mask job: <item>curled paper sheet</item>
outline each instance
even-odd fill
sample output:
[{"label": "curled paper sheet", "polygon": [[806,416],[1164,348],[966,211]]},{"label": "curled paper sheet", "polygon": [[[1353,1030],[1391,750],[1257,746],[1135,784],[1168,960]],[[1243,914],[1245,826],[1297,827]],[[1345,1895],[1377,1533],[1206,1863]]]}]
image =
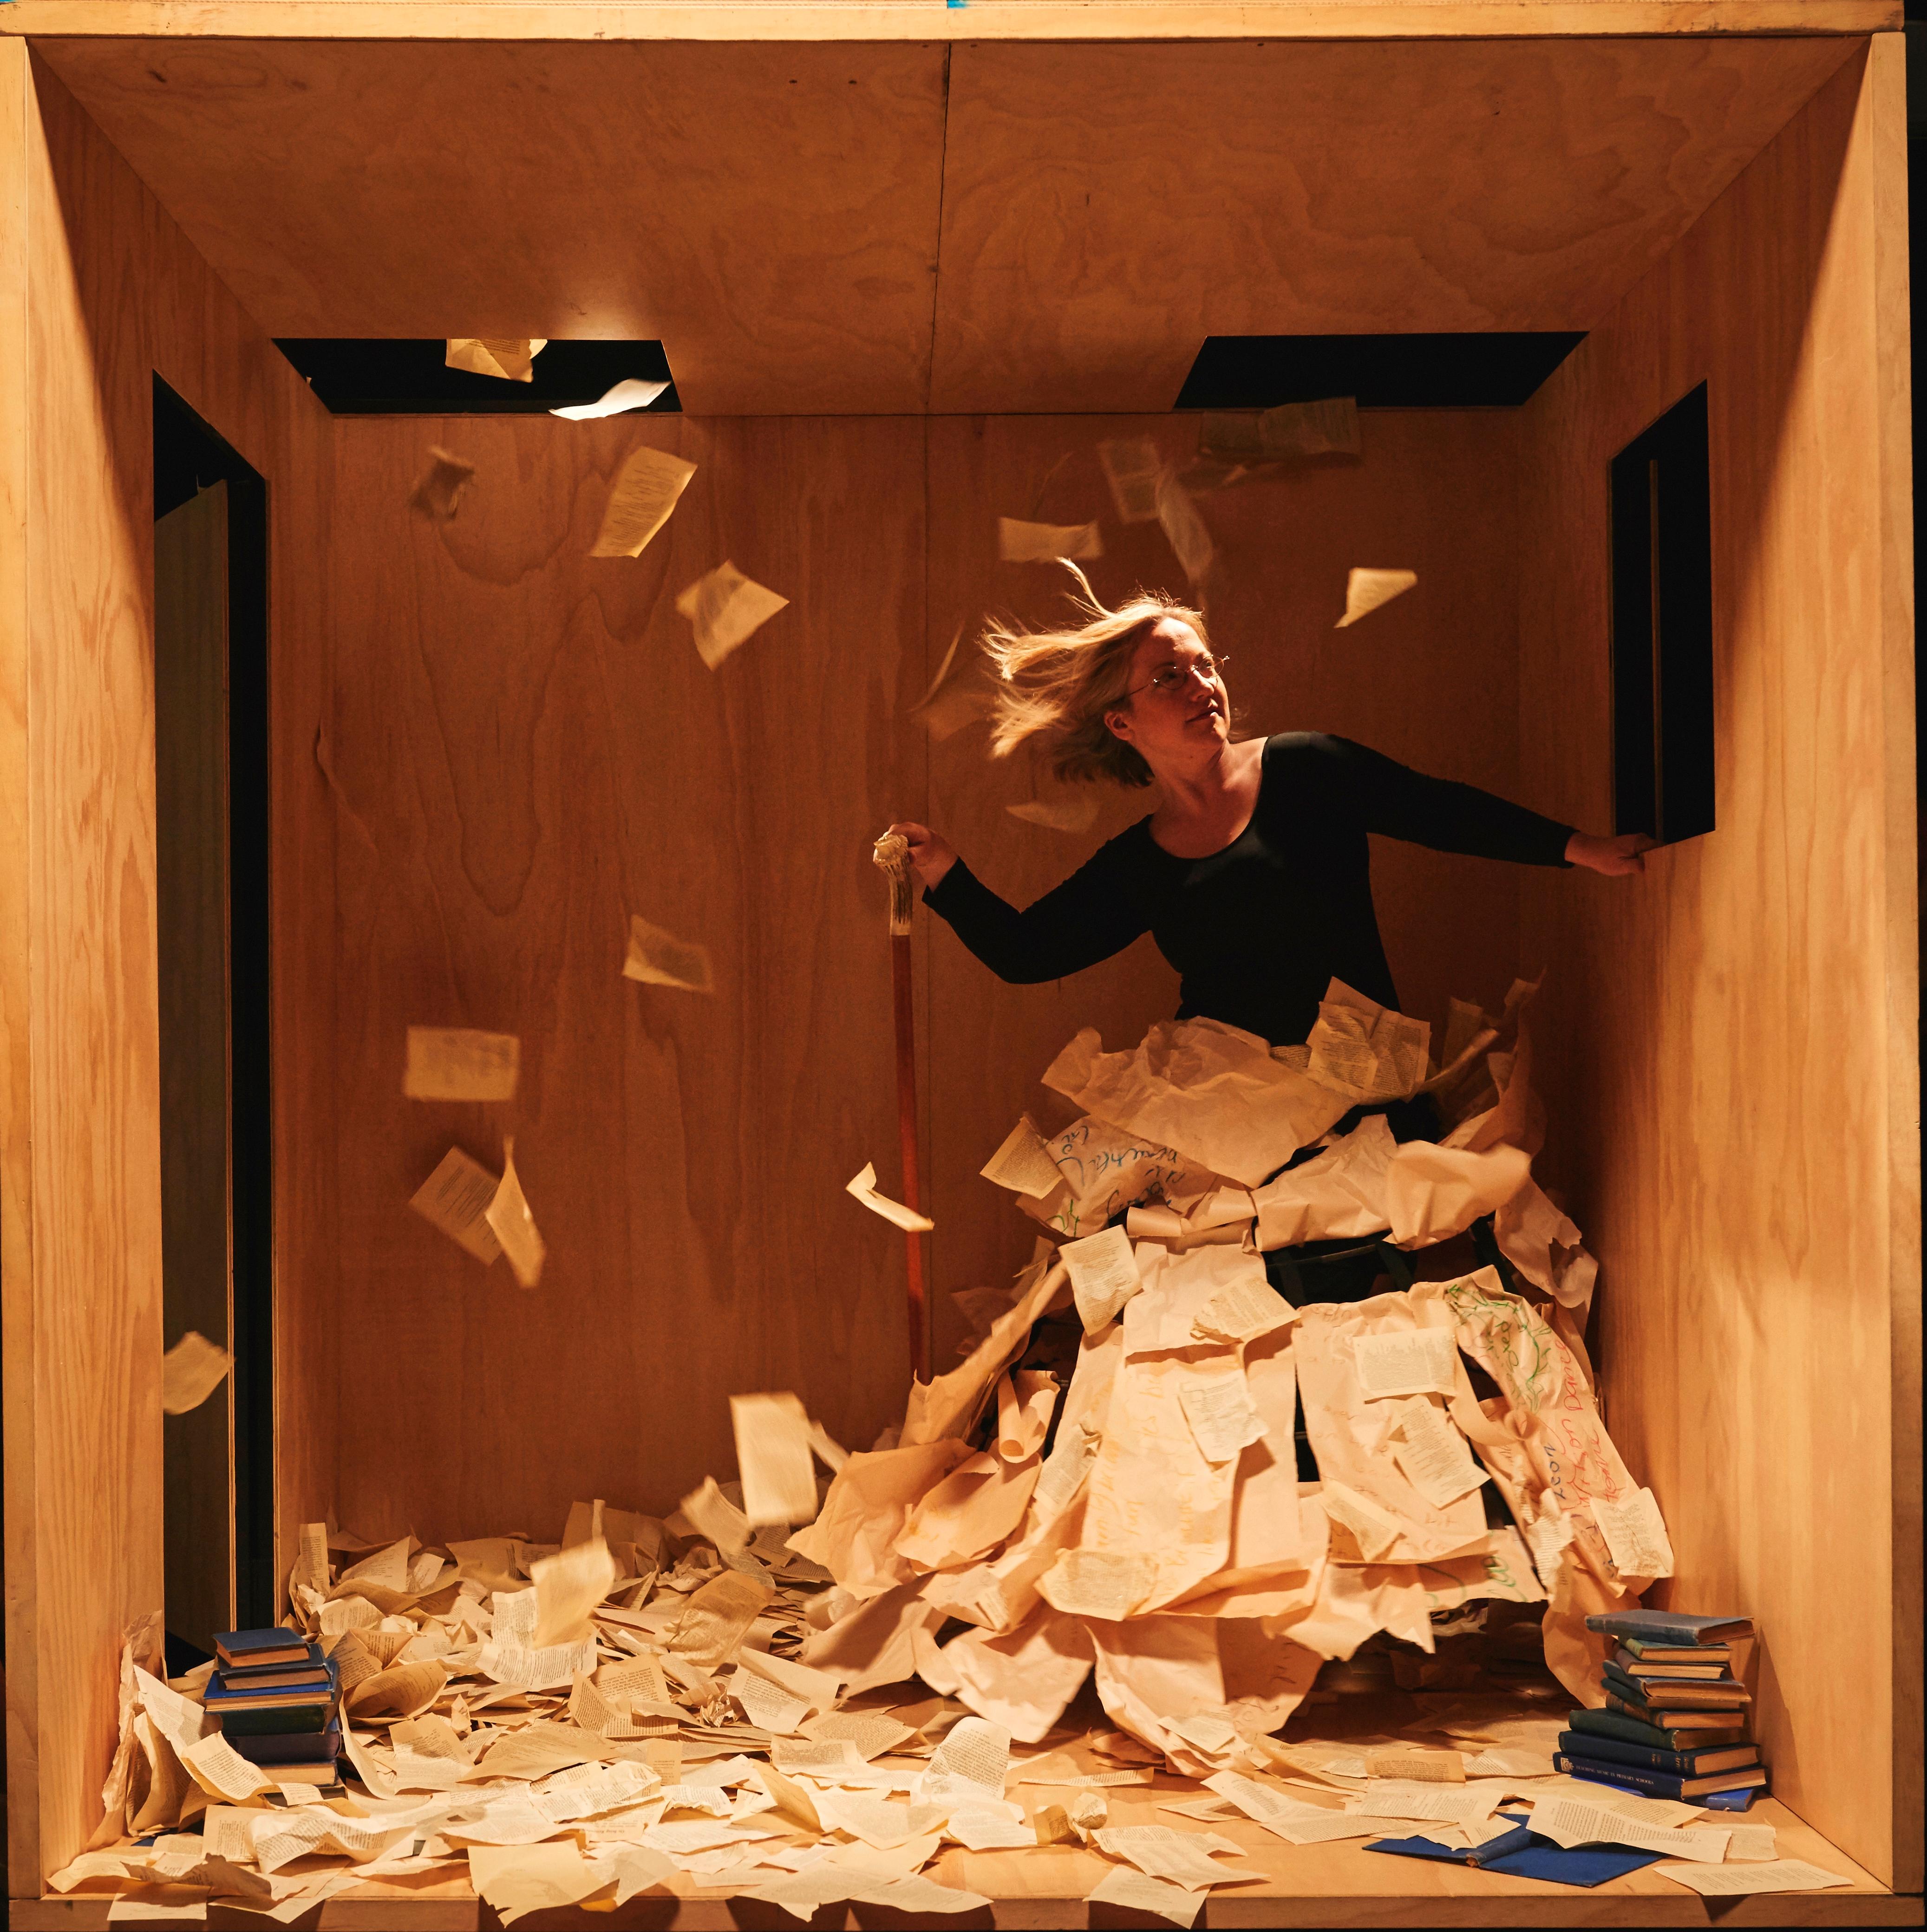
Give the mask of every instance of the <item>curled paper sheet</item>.
[{"label": "curled paper sheet", "polygon": [[519,1074],[520,1044],[518,1036],[473,1030],[410,1027],[407,1032],[407,1051],[403,1087],[404,1096],[418,1100],[501,1101],[514,1097]]},{"label": "curled paper sheet", "polygon": [[1029,1114],[1025,1113],[980,1172],[994,1184],[1032,1199],[1044,1199],[1062,1184],[1063,1178]]},{"label": "curled paper sheet", "polygon": [[909,710],[934,740],[943,742],[974,721],[989,715],[993,700],[992,689],[983,674],[980,653],[974,648],[958,663],[965,626],[959,623],[938,671],[927,690]]},{"label": "curled paper sheet", "polygon": [[1406,1097],[1417,1090],[1429,1075],[1430,1024],[1387,1009],[1335,978],[1331,980],[1306,1042],[1309,1052],[1306,1070],[1313,1078],[1357,1102],[1370,1102]]},{"label": "curled paper sheet", "polygon": [[705,993],[714,992],[710,957],[706,948],[697,943],[685,941],[638,916],[630,916],[629,947],[622,970],[624,976],[643,982]]},{"label": "curled paper sheet", "polygon": [[1085,832],[1096,822],[1100,804],[1094,792],[1088,788],[1069,790],[1048,800],[1027,801],[1009,805],[1005,808],[1012,817],[1049,829],[1071,834]]},{"label": "curled paper sheet", "polygon": [[505,1172],[484,1216],[508,1258],[518,1284],[527,1289],[539,1284],[547,1251],[521,1186],[513,1160],[513,1138],[505,1142]]},{"label": "curled paper sheet", "polygon": [[644,445],[635,450],[623,464],[607,501],[599,532],[590,554],[596,557],[638,556],[670,518],[697,466],[675,455]]},{"label": "curled paper sheet", "polygon": [[233,1362],[230,1353],[196,1331],[189,1330],[164,1355],[162,1406],[165,1414],[185,1414],[201,1406],[226,1378]]},{"label": "curled paper sheet", "polygon": [[1103,555],[1101,535],[1097,523],[1074,526],[1059,526],[1000,517],[998,520],[999,555],[1001,560],[1015,562],[1051,562],[1065,558],[1077,561],[1094,560]]},{"label": "curled paper sheet", "polygon": [[1190,495],[1172,472],[1168,470],[1159,477],[1156,493],[1156,514],[1176,556],[1194,590],[1205,583],[1216,554],[1211,536]]},{"label": "curled paper sheet", "polygon": [[846,1190],[870,1210],[908,1232],[929,1232],[934,1228],[934,1222],[926,1216],[878,1192],[875,1185],[876,1176],[873,1163],[866,1163],[863,1169],[846,1184]]},{"label": "curled paper sheet", "polygon": [[446,338],[445,366],[481,375],[525,382],[532,382],[533,358],[546,346],[546,339]]},{"label": "curled paper sheet", "polygon": [[410,1202],[410,1207],[485,1265],[492,1264],[502,1252],[501,1244],[488,1217],[500,1180],[458,1148],[452,1148]]},{"label": "curled paper sheet", "polygon": [[1411,570],[1354,568],[1348,574],[1346,610],[1334,628],[1347,628],[1413,586],[1418,580],[1416,572]]},{"label": "curled paper sheet", "polygon": [[727,560],[685,589],[676,598],[677,610],[691,622],[698,652],[706,665],[713,670],[763,625],[788,605],[788,599],[746,578]]},{"label": "curled paper sheet", "polygon": [[1157,443],[1149,436],[1111,440],[1099,443],[1098,453],[1120,520],[1127,524],[1149,522],[1157,518],[1157,484],[1164,466]]},{"label": "curled paper sheet", "polygon": [[560,406],[549,412],[554,416],[575,421],[601,419],[623,412],[647,408],[668,389],[668,382],[629,378],[619,381],[594,403]]},{"label": "curled paper sheet", "polygon": [[409,498],[412,508],[436,521],[451,521],[458,514],[460,502],[476,475],[475,466],[442,447],[431,446],[428,466],[417,479]]}]

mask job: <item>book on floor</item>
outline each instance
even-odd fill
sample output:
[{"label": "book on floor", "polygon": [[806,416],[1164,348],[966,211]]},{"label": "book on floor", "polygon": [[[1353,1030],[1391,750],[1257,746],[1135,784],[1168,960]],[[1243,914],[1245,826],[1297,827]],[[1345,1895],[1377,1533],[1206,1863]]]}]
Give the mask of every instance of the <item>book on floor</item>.
[{"label": "book on floor", "polygon": [[311,1647],[308,1640],[299,1632],[284,1627],[218,1633],[213,1639],[218,1660],[221,1665],[237,1667],[267,1666],[290,1663],[299,1664],[308,1660]]},{"label": "book on floor", "polygon": [[1751,1635],[1754,1627],[1751,1618],[1697,1616],[1662,1611],[1641,1610],[1589,1616],[1585,1620],[1588,1630],[1622,1639],[1629,1636],[1660,1643],[1695,1647]]},{"label": "book on floor", "polygon": [[1559,1748],[1572,1755],[1598,1758],[1675,1775],[1703,1776],[1730,1769],[1749,1768],[1759,1762],[1758,1747],[1750,1742],[1682,1750],[1633,1742],[1590,1730],[1568,1730],[1559,1734]]},{"label": "book on floor", "polygon": [[1554,1768],[1577,1778],[1617,1786],[1649,1796],[1680,1802],[1695,1800],[1707,1793],[1766,1786],[1768,1773],[1757,1766],[1690,1778],[1559,1751],[1553,1754]]},{"label": "book on floor", "polygon": [[1598,1735],[1653,1748],[1682,1752],[1751,1742],[1745,1724],[1722,1720],[1716,1724],[1700,1721],[1706,1714],[1691,1713],[1692,1723],[1662,1727],[1618,1710],[1574,1710],[1568,1714],[1568,1726],[1574,1732]]}]

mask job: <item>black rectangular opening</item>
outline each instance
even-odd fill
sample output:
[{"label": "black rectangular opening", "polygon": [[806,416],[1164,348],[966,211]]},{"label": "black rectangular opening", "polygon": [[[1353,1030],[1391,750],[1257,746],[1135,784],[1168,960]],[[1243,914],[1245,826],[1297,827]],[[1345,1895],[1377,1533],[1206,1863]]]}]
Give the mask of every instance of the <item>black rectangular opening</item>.
[{"label": "black rectangular opening", "polygon": [[446,340],[389,338],[277,338],[276,345],[332,413],[355,415],[441,415],[537,413],[595,402],[618,382],[631,378],[670,386],[647,407],[649,413],[680,412],[664,346],[658,340],[552,340],[535,356],[528,382],[513,381],[447,367]]},{"label": "black rectangular opening", "polygon": [[173,1645],[204,1652],[230,1609],[241,1628],[274,1622],[272,1266],[269,867],[269,524],[266,480],[157,376],[154,383],[155,712],[162,1089],[164,1340],[170,1347],[191,1328],[227,1347],[234,1358],[230,1379],[197,1410],[167,1418],[168,1632]]},{"label": "black rectangular opening", "polygon": [[1260,409],[1337,396],[1352,396],[1360,407],[1517,407],[1527,401],[1584,338],[1580,332],[1468,332],[1452,333],[1328,335],[1215,336],[1205,339],[1173,406],[1177,410]]},{"label": "black rectangular opening", "polygon": [[1671,844],[1712,831],[1715,824],[1713,668],[1707,390],[1702,382],[1614,458],[1610,469],[1611,560],[1610,626],[1616,829]]}]

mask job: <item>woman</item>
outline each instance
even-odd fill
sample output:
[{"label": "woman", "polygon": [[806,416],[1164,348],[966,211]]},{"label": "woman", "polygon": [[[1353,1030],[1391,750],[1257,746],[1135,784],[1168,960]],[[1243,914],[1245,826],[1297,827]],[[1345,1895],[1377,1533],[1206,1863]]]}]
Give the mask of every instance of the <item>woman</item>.
[{"label": "woman", "polygon": [[1311,732],[1234,740],[1227,689],[1199,613],[1160,594],[1142,592],[1115,611],[1104,609],[1076,566],[1085,622],[1064,630],[1034,632],[993,623],[985,642],[1000,679],[992,749],[999,756],[1036,739],[1060,779],[1158,787],[1160,802],[1057,887],[1021,913],[983,885],[945,841],[922,824],[899,824],[926,898],[980,959],[1004,980],[1028,984],[1061,977],[1115,954],[1147,930],[1181,977],[1178,1017],[1211,1017],[1280,1045],[1304,1041],[1334,976],[1388,1008],[1399,1006],[1370,896],[1367,833],[1376,832],[1441,850],[1533,864],[1580,866],[1612,876],[1640,871],[1649,838],[1587,835],[1469,786],[1424,776],[1348,740]]}]

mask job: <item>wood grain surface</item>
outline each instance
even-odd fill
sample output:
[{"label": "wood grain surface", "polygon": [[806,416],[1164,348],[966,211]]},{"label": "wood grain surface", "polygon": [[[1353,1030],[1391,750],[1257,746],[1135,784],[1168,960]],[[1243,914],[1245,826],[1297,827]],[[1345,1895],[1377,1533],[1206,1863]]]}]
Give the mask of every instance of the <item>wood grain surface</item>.
[{"label": "wood grain surface", "polygon": [[1652,418],[1703,379],[1711,411],[1718,827],[1655,856],[1640,881],[1559,876],[1528,884],[1525,947],[1558,962],[1536,1029],[1553,1132],[1547,1157],[1601,1255],[1601,1346],[1616,1441],[1666,1510],[1681,1571],[1661,1595],[1678,1608],[1749,1612],[1762,1632],[1757,1716],[1776,1794],[1877,1874],[1904,1889],[1920,1884],[1918,1422],[1919,1154],[1904,225],[1897,37],[1854,58],[1603,325],[1526,410],[1522,502],[1522,746],[1526,788],[1595,818],[1610,808],[1606,464]]},{"label": "wood grain surface", "polygon": [[1799,36],[1169,45],[606,45],[307,40],[47,40],[42,51],[252,314],[274,335],[634,337],[662,340],[685,409],[699,414],[1168,410],[1207,334],[1588,328],[1669,247],[1851,50],[1846,39]]},{"label": "wood grain surface", "polygon": [[743,4],[626,4],[622,0],[15,0],[0,17],[0,34],[269,38],[756,40],[1117,40],[1421,38],[1867,33],[1901,26],[1900,0],[1166,0],[1091,4],[1090,0],[974,0],[961,20],[904,0],[743,0]]},{"label": "wood grain surface", "polygon": [[[4,894],[6,1100],[0,1118],[0,1172],[4,1172],[10,1886],[28,1894],[86,1841],[113,1744],[115,1664],[125,1625],[161,1604],[162,1588],[161,1251],[156,965],[152,573],[152,378],[156,370],[276,483],[277,704],[295,700],[323,664],[317,494],[326,475],[323,413],[58,82],[10,41],[0,120],[6,327],[15,332],[0,388],[29,460],[6,471],[0,580],[5,595]],[[278,1010],[279,1118],[306,1138],[318,1115],[302,1076],[309,966],[284,923]],[[305,1218],[325,1195],[332,1150],[320,1142],[304,1180],[284,1161],[277,1233],[291,1267],[332,1267],[332,1229]],[[309,889],[326,890],[302,814],[301,762],[277,758],[282,880],[309,866]],[[284,1493],[291,1510],[326,1502],[302,1474],[316,1442],[299,1386],[283,1406]],[[317,1358],[285,1331],[291,1358],[308,1369]]]}]

